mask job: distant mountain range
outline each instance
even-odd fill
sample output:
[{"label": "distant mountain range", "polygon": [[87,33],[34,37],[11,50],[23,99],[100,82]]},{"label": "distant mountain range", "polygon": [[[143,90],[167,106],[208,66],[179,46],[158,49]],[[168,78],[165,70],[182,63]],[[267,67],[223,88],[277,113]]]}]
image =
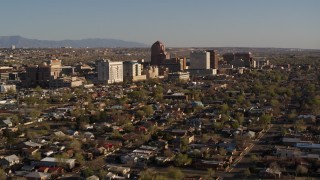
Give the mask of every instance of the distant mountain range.
[{"label": "distant mountain range", "polygon": [[12,46],[13,45],[18,48],[56,48],[63,47],[84,48],[88,47],[91,48],[105,48],[126,47],[130,48],[137,47],[148,47],[148,45],[141,43],[137,42],[127,41],[115,39],[107,39],[93,38],[78,40],[59,40],[61,41],[46,40],[30,39],[19,36],[0,36],[0,48],[8,48]]}]

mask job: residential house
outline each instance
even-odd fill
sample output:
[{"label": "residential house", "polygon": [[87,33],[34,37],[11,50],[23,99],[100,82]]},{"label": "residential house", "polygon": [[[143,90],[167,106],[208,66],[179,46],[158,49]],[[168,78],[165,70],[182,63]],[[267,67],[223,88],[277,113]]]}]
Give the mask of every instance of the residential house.
[{"label": "residential house", "polygon": [[3,157],[5,158],[0,159],[0,166],[4,169],[20,163],[20,158],[14,154],[13,155],[7,156]]}]

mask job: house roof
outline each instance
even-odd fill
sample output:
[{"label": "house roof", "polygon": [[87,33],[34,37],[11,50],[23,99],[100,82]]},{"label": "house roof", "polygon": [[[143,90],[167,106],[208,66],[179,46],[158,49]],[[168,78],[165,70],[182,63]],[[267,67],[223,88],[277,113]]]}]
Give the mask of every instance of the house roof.
[{"label": "house roof", "polygon": [[19,161],[19,157],[13,154],[14,155],[7,156],[3,158],[9,162]]},{"label": "house roof", "polygon": [[50,177],[50,174],[46,173],[38,172],[31,172],[26,175],[25,176],[25,177],[30,178],[46,178]]},{"label": "house roof", "polygon": [[3,120],[3,123],[7,125],[12,124],[12,121],[9,119],[5,119],[7,120]]},{"label": "house roof", "polygon": [[30,141],[27,141],[23,143],[27,146],[34,147],[41,147],[42,145],[41,144]]}]

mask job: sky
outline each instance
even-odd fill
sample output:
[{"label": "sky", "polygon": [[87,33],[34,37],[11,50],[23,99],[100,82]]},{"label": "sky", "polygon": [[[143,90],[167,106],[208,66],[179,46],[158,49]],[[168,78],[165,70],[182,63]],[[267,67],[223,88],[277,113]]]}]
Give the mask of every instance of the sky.
[{"label": "sky", "polygon": [[91,38],[108,38],[142,42],[150,45],[159,39],[168,47],[267,47],[320,49],[320,0],[0,0],[0,36],[19,35],[28,38],[46,40],[80,39]]}]

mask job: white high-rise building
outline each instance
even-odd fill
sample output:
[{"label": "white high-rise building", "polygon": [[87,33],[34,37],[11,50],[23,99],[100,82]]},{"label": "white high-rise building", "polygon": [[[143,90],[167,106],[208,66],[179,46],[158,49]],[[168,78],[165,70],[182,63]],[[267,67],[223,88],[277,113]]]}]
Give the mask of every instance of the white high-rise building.
[{"label": "white high-rise building", "polygon": [[108,60],[98,60],[97,59],[96,64],[98,75],[98,81],[101,82],[112,83],[119,82],[123,82],[123,62],[115,62]]},{"label": "white high-rise building", "polygon": [[190,68],[188,69],[210,69],[210,52],[204,51],[192,51],[190,54]]}]

